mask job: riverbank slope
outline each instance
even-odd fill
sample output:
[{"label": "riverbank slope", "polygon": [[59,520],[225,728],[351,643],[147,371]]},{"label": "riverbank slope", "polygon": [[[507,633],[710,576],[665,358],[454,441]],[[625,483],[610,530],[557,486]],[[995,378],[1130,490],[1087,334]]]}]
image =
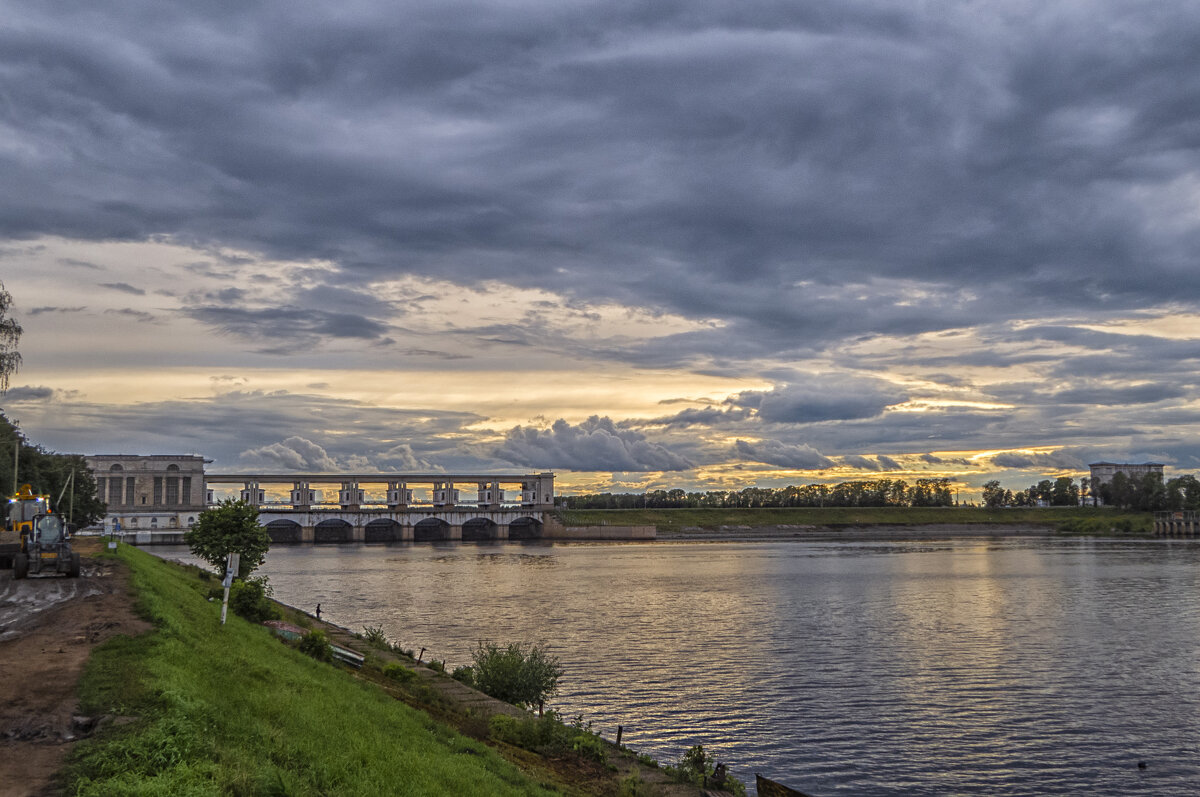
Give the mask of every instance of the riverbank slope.
[{"label": "riverbank slope", "polygon": [[226,627],[218,625],[219,603],[208,599],[218,581],[198,568],[167,562],[123,544],[110,562],[128,573],[138,610],[154,628],[146,634],[116,637],[93,652],[80,683],[80,710],[100,727],[94,736],[78,743],[60,783],[66,793],[82,795],[137,794],[448,795],[619,794],[627,781],[660,795],[696,794],[698,790],[672,784],[657,769],[641,766],[633,755],[595,738],[592,758],[545,756],[492,739],[489,717],[500,712],[521,720],[525,713],[475,692],[384,645],[382,649],[284,606],[285,620],[328,632],[337,643],[356,646],[367,658],[361,671],[314,660],[276,638],[270,630],[230,613]]}]

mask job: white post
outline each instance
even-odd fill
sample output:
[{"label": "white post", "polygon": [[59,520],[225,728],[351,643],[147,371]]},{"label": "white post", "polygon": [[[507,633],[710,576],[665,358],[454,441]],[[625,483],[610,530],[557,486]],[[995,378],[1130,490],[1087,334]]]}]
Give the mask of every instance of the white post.
[{"label": "white post", "polygon": [[221,611],[221,624],[223,627],[226,623],[228,601],[232,582],[235,575],[238,571],[240,564],[240,553],[229,553],[226,566],[226,573],[223,581],[224,593]]}]

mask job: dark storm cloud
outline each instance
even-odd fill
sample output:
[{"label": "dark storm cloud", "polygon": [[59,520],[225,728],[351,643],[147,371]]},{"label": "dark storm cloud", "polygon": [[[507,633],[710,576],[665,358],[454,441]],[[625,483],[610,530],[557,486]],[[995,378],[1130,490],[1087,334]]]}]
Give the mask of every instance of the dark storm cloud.
[{"label": "dark storm cloud", "polygon": [[885,471],[899,470],[903,467],[894,460],[885,456],[879,456],[872,458],[859,455],[849,455],[843,458],[843,463],[857,469],[880,472]]},{"label": "dark storm cloud", "polygon": [[737,407],[756,410],[759,418],[766,423],[809,423],[836,420],[846,420],[875,417],[881,414],[887,406],[903,402],[907,398],[899,389],[880,380],[849,377],[813,377],[801,384],[781,385],[769,391],[749,391],[738,394],[729,400]]},{"label": "dark storm cloud", "polygon": [[262,309],[253,309],[211,305],[185,308],[186,314],[200,322],[213,326],[229,334],[253,340],[277,342],[283,351],[291,351],[298,347],[304,347],[323,338],[359,339],[369,341],[386,341],[387,326],[358,314],[333,312],[287,306]]},{"label": "dark storm cloud", "polygon": [[45,306],[33,308],[27,312],[32,317],[47,313],[53,313],[76,314],[84,311],[88,308],[82,306],[74,307],[66,307]]},{"label": "dark storm cloud", "polygon": [[593,416],[576,426],[559,418],[548,428],[516,426],[508,431],[503,442],[493,452],[494,456],[522,466],[538,468],[556,468],[586,471],[623,471],[627,472],[684,470],[693,467],[693,463],[662,445],[651,441],[638,431],[618,428],[611,419]]},{"label": "dark storm cloud", "polygon": [[784,468],[803,470],[815,470],[834,466],[834,461],[824,456],[816,449],[806,445],[794,445],[783,443],[777,440],[765,440],[753,443],[742,440],[736,440],[733,453],[736,459],[757,462]]},{"label": "dark storm cloud", "polygon": [[716,426],[727,425],[734,422],[745,420],[749,415],[746,409],[730,408],[721,409],[714,407],[703,407],[701,408],[687,408],[674,415],[661,418],[637,422],[638,425],[683,427],[696,426]]},{"label": "dark storm cloud", "polygon": [[1065,451],[1060,451],[1047,454],[1033,454],[1011,453],[999,454],[990,459],[995,466],[1002,468],[1014,468],[1023,469],[1036,468],[1078,470],[1084,468],[1084,463],[1077,457]]},{"label": "dark storm cloud", "polygon": [[91,270],[106,270],[101,266],[90,262],[72,258],[60,258],[59,262],[66,266],[74,268],[79,268]]},{"label": "dark storm cloud", "polygon": [[[255,464],[281,467],[294,462],[334,462],[344,469],[387,470],[405,460],[430,462],[430,470],[451,469],[466,462],[488,462],[486,456],[467,461],[459,450],[464,438],[464,428],[484,419],[478,415],[433,409],[397,410],[328,397],[280,392],[228,391],[212,397],[182,401],[144,402],[127,406],[93,404],[68,393],[66,401],[51,404],[31,402],[21,406],[22,422],[38,430],[37,441],[58,450],[79,452],[120,451],[150,453],[200,452],[215,461],[212,470],[239,470]],[[335,435],[326,431],[333,419],[341,425]]]},{"label": "dark storm cloud", "polygon": [[[130,2],[117,5],[7,2],[0,40],[5,143],[0,152],[0,241],[50,236],[99,241],[176,241],[202,251],[187,273],[225,286],[205,296],[179,290],[187,317],[259,345],[259,352],[293,353],[331,341],[391,347],[393,334],[413,354],[439,358],[442,345],[404,339],[395,317],[432,295],[383,300],[365,285],[414,274],[477,288],[492,280],[558,294],[505,324],[460,330],[474,342],[534,352],[551,340],[570,356],[773,381],[778,387],[651,421],[562,431],[593,446],[584,461],[635,471],[699,461],[704,427],[758,442],[755,457],[802,462],[808,445],[821,456],[1010,447],[1099,437],[1130,451],[1173,451],[1160,423],[1186,423],[1200,365],[1200,343],[1084,328],[1152,307],[1194,316],[1200,309],[1200,226],[1194,199],[1200,171],[1199,7],[1181,0],[1155,2],[1152,11],[1111,0],[1082,4],[895,4],[883,0],[779,2],[382,3],[369,1],[338,7],[251,0],[235,6]],[[712,324],[657,339],[561,341],[537,315],[611,300]],[[762,365],[815,361],[845,372],[897,373],[1012,407],[894,412],[914,392],[867,376],[808,379]],[[555,429],[522,429],[498,449],[525,461],[568,461]],[[296,437],[327,447],[307,432],[281,429],[238,450],[262,450]],[[109,262],[105,288],[141,296],[140,283]],[[323,264],[279,279],[259,258]],[[281,299],[272,309],[248,303],[272,284]],[[902,337],[939,332],[935,345]]]},{"label": "dark storm cloud", "polygon": [[36,401],[46,401],[52,399],[56,393],[54,389],[43,386],[18,386],[7,390],[0,398],[5,403],[16,403]]},{"label": "dark storm cloud", "polygon": [[129,308],[122,308],[120,309],[108,309],[103,312],[107,315],[115,315],[130,318],[140,323],[154,323],[159,320],[154,314]]},{"label": "dark storm cloud", "polygon": [[117,283],[104,283],[100,286],[113,290],[134,295],[141,296],[145,296],[145,290],[122,282]]},{"label": "dark storm cloud", "polygon": [[[204,245],[241,246],[281,258],[326,258],[356,276],[420,273],[465,280],[487,277],[593,299],[604,297],[730,321],[739,345],[764,357],[861,333],[903,334],[1061,309],[1131,308],[1200,294],[1200,271],[1191,267],[1198,233],[1187,178],[1199,170],[1194,54],[1200,46],[1200,13],[1192,3],[1163,1],[1143,15],[1120,3],[1025,5],[846,3],[746,3],[412,4],[362,3],[340,9],[259,1],[236,7],[129,3],[104,9],[10,2],[0,50],[8,91],[0,116],[14,144],[1,159],[0,234],[135,240],[161,234]],[[716,356],[734,336],[713,331],[692,337],[700,355]]]}]

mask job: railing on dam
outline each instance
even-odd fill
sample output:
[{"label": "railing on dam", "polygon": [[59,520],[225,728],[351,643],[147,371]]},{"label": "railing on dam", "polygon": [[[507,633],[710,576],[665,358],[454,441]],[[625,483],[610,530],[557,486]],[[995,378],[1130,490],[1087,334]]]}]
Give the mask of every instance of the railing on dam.
[{"label": "railing on dam", "polygon": [[[551,509],[554,504],[554,475],[551,471],[538,473],[476,474],[348,473],[273,473],[206,474],[207,500],[211,505],[216,497],[213,485],[239,485],[238,498],[255,506],[288,507],[299,510],[314,508],[337,507],[348,510],[363,508],[385,507],[392,510],[457,508],[464,505],[492,509],[519,507],[538,510]],[[411,485],[425,488],[428,498],[418,499]],[[323,485],[331,486],[330,495],[317,488]],[[473,487],[474,497],[471,489],[463,491],[458,488],[465,485]],[[364,489],[364,485],[374,485],[374,491]],[[283,490],[281,485],[290,485],[290,490]]]},{"label": "railing on dam", "polygon": [[1196,537],[1200,531],[1200,511],[1161,511],[1155,513],[1154,524],[1154,535],[1164,537]]}]

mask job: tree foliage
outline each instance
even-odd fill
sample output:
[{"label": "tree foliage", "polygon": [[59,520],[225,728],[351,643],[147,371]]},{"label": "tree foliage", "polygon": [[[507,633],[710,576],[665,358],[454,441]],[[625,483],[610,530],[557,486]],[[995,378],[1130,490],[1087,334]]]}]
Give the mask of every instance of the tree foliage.
[{"label": "tree foliage", "polygon": [[638,493],[615,494],[609,493],[560,497],[563,508],[577,509],[696,508],[826,507],[952,506],[955,500],[950,478],[921,478],[910,485],[901,479],[882,479],[843,482],[831,485],[815,484],[777,488],[749,487],[740,490],[689,492],[679,488]]},{"label": "tree foliage", "polygon": [[475,687],[486,694],[514,705],[531,707],[542,703],[557,691],[558,682],[564,671],[558,659],[536,644],[528,647],[519,643],[514,643],[501,647],[493,643],[481,643],[473,655],[473,682]]},{"label": "tree foliage", "polygon": [[12,297],[0,281],[0,393],[8,389],[10,377],[18,370],[21,363],[21,357],[16,348],[23,330],[17,321],[8,315],[12,302]]},{"label": "tree foliage", "polygon": [[[83,457],[79,455],[57,454],[27,442],[22,438],[17,427],[0,412],[0,491],[10,493],[14,486],[14,448],[20,446],[16,477],[17,486],[28,483],[36,494],[48,494],[53,502],[52,508],[78,528],[90,525],[106,515],[106,505],[97,497],[95,480]],[[70,489],[64,490],[70,484]]]},{"label": "tree foliage", "polygon": [[235,581],[230,589],[229,607],[234,613],[252,622],[257,623],[280,618],[281,614],[273,602],[269,598],[270,588],[265,576]]},{"label": "tree foliage", "polygon": [[229,499],[216,506],[201,513],[193,527],[185,533],[185,539],[192,553],[214,567],[224,577],[227,554],[237,552],[240,556],[238,577],[244,579],[263,562],[270,543],[268,532],[258,521],[258,510],[246,502]]}]

